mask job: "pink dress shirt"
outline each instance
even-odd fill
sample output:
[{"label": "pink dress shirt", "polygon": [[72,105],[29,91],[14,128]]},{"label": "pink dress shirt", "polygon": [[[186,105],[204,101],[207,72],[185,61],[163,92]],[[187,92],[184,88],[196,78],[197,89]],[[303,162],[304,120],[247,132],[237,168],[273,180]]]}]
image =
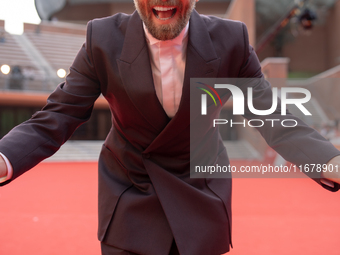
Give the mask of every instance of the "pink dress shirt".
[{"label": "pink dress shirt", "polygon": [[170,118],[174,117],[178,109],[182,94],[185,68],[188,37],[189,22],[178,36],[172,40],[162,41],[155,39],[148,31],[144,24],[144,29],[146,36],[150,55],[150,59],[156,93],[159,100],[165,111]]}]

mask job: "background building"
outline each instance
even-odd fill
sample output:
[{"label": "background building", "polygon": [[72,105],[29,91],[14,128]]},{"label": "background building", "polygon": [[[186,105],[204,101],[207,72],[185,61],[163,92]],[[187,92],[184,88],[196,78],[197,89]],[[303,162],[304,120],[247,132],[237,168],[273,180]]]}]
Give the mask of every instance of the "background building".
[{"label": "background building", "polygon": [[[306,107],[312,111],[313,117],[304,120],[325,133],[337,133],[336,127],[340,119],[340,101],[337,97],[340,93],[340,87],[335,79],[340,77],[340,32],[337,28],[340,24],[340,0],[320,0],[301,1],[299,7],[294,5],[300,1],[287,0],[268,1],[264,0],[199,0],[196,9],[199,13],[242,21],[247,24],[251,43],[257,51],[264,40],[264,47],[258,52],[264,73],[276,87],[289,86],[307,87],[312,93],[313,98]],[[14,126],[29,118],[36,111],[43,107],[50,92],[64,80],[69,67],[85,39],[86,24],[90,19],[108,16],[119,12],[132,13],[134,9],[133,0],[35,0],[37,11],[42,20],[40,25],[25,24],[23,35],[11,35],[4,30],[4,21],[0,21],[0,113],[0,138]],[[242,157],[243,158],[266,157],[268,147],[255,129],[225,126],[221,126],[220,131],[229,149],[232,158]],[[104,98],[99,98],[95,105],[91,119],[77,130],[71,139],[80,140],[104,140],[110,128],[111,115]],[[239,120],[232,116],[232,102],[228,102],[221,114],[221,118]],[[316,19],[311,19],[312,29],[305,29],[302,17],[306,10]],[[297,78],[310,78],[302,82],[293,80]],[[299,110],[291,108],[292,112],[299,115]]]}]

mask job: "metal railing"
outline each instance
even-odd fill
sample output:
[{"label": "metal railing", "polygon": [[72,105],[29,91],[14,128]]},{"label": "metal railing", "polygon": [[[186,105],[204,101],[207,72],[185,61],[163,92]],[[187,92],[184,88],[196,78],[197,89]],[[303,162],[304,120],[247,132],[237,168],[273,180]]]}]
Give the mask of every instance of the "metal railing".
[{"label": "metal railing", "polygon": [[38,78],[27,78],[23,76],[15,76],[8,75],[4,76],[0,76],[0,90],[12,90],[27,91],[52,92],[56,87],[59,83],[63,82],[64,79],[42,78],[36,79]]}]

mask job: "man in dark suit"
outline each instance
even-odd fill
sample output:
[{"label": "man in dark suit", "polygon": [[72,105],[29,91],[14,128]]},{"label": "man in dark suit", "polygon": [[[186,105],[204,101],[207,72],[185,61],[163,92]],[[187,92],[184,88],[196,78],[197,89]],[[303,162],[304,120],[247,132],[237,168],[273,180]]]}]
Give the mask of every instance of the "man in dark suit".
[{"label": "man in dark suit", "polygon": [[[258,101],[265,105],[271,103],[271,89],[263,79],[259,62],[253,50],[249,45],[245,24],[200,15],[194,10],[195,0],[159,1],[135,0],[137,11],[133,15],[118,14],[111,17],[89,21],[86,41],[71,67],[65,82],[59,85],[49,98],[46,106],[29,120],[15,128],[0,141],[0,151],[7,162],[0,160],[0,176],[7,176],[3,184],[7,184],[55,152],[71,135],[75,129],[89,118],[95,101],[101,93],[108,100],[112,114],[112,128],[105,141],[99,158],[99,220],[98,237],[101,242],[103,254],[136,254],[159,255],[175,254],[192,255],[217,255],[227,252],[231,243],[231,179],[196,179],[190,178],[190,77],[248,77],[262,79],[261,83],[254,86],[254,94]],[[261,131],[268,143],[276,146],[279,152],[289,160],[297,164],[317,162],[321,164],[336,160],[339,152],[316,132],[299,121],[297,131],[292,134],[276,128],[272,133],[265,129]],[[216,152],[210,161],[226,165],[230,164],[218,133],[214,133],[207,144],[203,137],[197,142]],[[306,146],[297,146],[286,139],[298,141]],[[315,181],[320,182],[320,176]]]}]

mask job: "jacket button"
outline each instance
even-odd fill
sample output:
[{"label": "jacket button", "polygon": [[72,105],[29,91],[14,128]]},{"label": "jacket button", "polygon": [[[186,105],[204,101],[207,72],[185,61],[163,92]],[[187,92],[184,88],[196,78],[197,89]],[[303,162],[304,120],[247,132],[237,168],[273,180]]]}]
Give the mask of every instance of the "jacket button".
[{"label": "jacket button", "polygon": [[149,159],[150,157],[150,153],[145,153],[144,156],[145,158]]}]

